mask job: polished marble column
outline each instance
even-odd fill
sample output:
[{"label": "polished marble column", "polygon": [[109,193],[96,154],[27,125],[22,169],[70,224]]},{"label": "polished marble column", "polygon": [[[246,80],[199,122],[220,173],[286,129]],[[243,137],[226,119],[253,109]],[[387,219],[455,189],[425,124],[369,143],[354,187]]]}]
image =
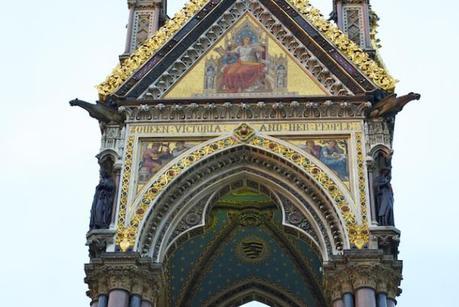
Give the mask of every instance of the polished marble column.
[{"label": "polished marble column", "polygon": [[354,298],[352,293],[345,293],[343,296],[344,307],[354,307]]},{"label": "polished marble column", "polygon": [[129,307],[141,307],[142,303],[142,299],[140,295],[132,295],[130,300],[130,304]]},{"label": "polished marble column", "polygon": [[396,305],[396,301],[392,299],[388,298],[387,301],[387,307],[395,307]]},{"label": "polished marble column", "polygon": [[100,295],[99,298],[99,303],[97,307],[107,307],[108,305],[108,296],[106,295]]},{"label": "polished marble column", "polygon": [[355,307],[376,307],[376,301],[375,290],[371,288],[359,288],[355,293]]},{"label": "polished marble column", "polygon": [[153,307],[152,303],[151,303],[147,301],[143,301],[141,307]]},{"label": "polished marble column", "polygon": [[387,302],[387,297],[386,293],[378,293],[377,296],[377,307],[388,307]]},{"label": "polished marble column", "polygon": [[110,291],[108,303],[108,307],[129,307],[129,294],[127,291],[123,290],[114,290]]}]

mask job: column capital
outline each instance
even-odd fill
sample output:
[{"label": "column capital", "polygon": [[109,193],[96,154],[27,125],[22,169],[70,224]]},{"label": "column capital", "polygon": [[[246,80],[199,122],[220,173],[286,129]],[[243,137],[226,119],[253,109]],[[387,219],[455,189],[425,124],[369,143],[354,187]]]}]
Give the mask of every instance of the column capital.
[{"label": "column capital", "polygon": [[325,281],[327,292],[332,301],[346,293],[352,293],[361,288],[370,288],[380,293],[387,293],[389,298],[394,298],[400,294],[399,288],[402,277],[402,262],[397,260],[390,256],[384,255],[382,251],[378,250],[365,250],[353,251],[345,251],[344,255],[335,257],[325,265]]},{"label": "column capital", "polygon": [[162,266],[159,264],[154,264],[150,258],[141,258],[137,253],[104,253],[101,257],[92,259],[90,263],[85,265],[86,276],[85,280],[89,288],[88,295],[93,299],[102,294],[106,294],[112,290],[124,290],[130,293],[140,295],[146,300],[154,302],[158,292],[163,282]]}]

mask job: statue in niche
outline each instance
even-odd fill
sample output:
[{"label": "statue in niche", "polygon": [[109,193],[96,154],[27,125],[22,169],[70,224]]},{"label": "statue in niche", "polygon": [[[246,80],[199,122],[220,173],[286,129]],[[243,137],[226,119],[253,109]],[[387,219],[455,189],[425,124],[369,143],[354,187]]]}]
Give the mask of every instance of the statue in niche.
[{"label": "statue in niche", "polygon": [[375,191],[376,203],[377,219],[380,226],[394,226],[394,220],[393,207],[394,201],[393,190],[391,184],[391,169],[387,167],[384,167],[380,169],[379,175],[375,179]]},{"label": "statue in niche", "polygon": [[91,210],[90,229],[108,229],[110,225],[111,221],[113,203],[114,199],[115,189],[115,183],[113,178],[111,174],[105,169],[101,167],[100,176],[100,181],[96,189],[93,201]]}]

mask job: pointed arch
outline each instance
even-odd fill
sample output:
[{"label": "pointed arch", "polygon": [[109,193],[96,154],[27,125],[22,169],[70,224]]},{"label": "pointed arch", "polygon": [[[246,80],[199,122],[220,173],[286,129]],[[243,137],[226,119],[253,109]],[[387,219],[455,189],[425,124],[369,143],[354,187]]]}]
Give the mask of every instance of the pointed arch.
[{"label": "pointed arch", "polygon": [[[150,227],[154,227],[156,237],[163,231],[168,231],[159,224],[172,212],[172,206],[184,206],[183,201],[184,197],[190,198],[200,195],[197,187],[208,187],[212,185],[206,179],[215,181],[225,177],[229,178],[233,174],[243,171],[247,174],[259,172],[261,177],[267,178],[275,174],[274,179],[278,181],[280,186],[284,185],[284,190],[293,189],[292,193],[299,195],[295,203],[308,202],[314,203],[317,211],[327,223],[326,227],[331,234],[330,236],[340,241],[337,232],[341,232],[341,242],[334,247],[339,251],[344,247],[349,247],[349,240],[346,228],[346,221],[335,200],[351,199],[350,195],[344,196],[342,191],[348,192],[343,188],[339,189],[338,185],[333,185],[331,179],[317,166],[309,161],[308,164],[314,174],[309,173],[279,155],[258,146],[236,142],[224,150],[211,154],[195,165],[191,166],[178,177],[170,181],[168,187],[153,199],[147,199],[149,203],[146,209],[148,218],[142,217],[142,223],[137,235],[136,249],[146,252],[143,240],[144,232]],[[158,189],[157,183],[163,182],[160,178],[153,178],[138,201],[145,200],[151,188]],[[201,152],[208,146],[212,146],[212,142],[198,148],[194,152]],[[334,198],[325,188],[331,189],[335,193]],[[288,155],[295,155],[295,151],[288,149]],[[257,144],[264,137],[260,137],[252,143]],[[299,157],[305,153],[296,152]],[[258,166],[250,168],[250,164]],[[149,238],[152,243],[155,238]],[[225,142],[221,140],[213,142]],[[166,175],[169,170],[165,170]],[[172,223],[168,219],[167,223]]]},{"label": "pointed arch", "polygon": [[[167,212],[168,208],[158,209],[156,205],[166,190],[173,186],[175,182],[183,181],[183,175],[193,173],[195,168],[200,167],[208,161],[232,151],[239,147],[247,149],[272,161],[291,168],[290,174],[299,174],[312,186],[317,187],[316,192],[322,196],[322,201],[328,204],[330,212],[334,212],[337,218],[336,222],[345,226],[346,240],[346,246],[353,244],[363,247],[362,239],[367,231],[364,225],[360,225],[354,202],[349,192],[335,176],[308,154],[280,140],[257,133],[249,127],[244,127],[244,134],[236,129],[233,136],[225,136],[206,142],[173,161],[163,170],[150,180],[147,186],[134,203],[136,213],[127,225],[119,222],[116,243],[123,251],[135,246],[140,234],[139,229],[144,228],[145,217],[150,214],[153,208],[162,215]],[[119,220],[124,221],[126,217],[126,204],[120,203]],[[295,184],[301,186],[308,191],[308,188],[302,180],[296,180]],[[289,179],[289,172],[285,172],[285,176]],[[257,160],[263,162],[263,158]]]}]

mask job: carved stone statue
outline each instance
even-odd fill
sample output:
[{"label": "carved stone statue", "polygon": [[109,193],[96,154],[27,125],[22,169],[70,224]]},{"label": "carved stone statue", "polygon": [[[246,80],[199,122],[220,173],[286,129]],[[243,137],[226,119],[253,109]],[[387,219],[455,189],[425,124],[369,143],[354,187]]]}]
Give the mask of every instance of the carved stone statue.
[{"label": "carved stone statue", "polygon": [[93,201],[91,210],[90,229],[108,229],[110,225],[111,221],[113,203],[114,199],[115,189],[115,185],[114,180],[110,174],[105,170],[101,168],[100,175],[100,181],[96,189]]},{"label": "carved stone statue", "polygon": [[382,168],[379,175],[375,179],[375,187],[377,218],[380,226],[394,226],[393,204],[394,202],[393,192],[391,184],[391,172],[390,168]]}]

